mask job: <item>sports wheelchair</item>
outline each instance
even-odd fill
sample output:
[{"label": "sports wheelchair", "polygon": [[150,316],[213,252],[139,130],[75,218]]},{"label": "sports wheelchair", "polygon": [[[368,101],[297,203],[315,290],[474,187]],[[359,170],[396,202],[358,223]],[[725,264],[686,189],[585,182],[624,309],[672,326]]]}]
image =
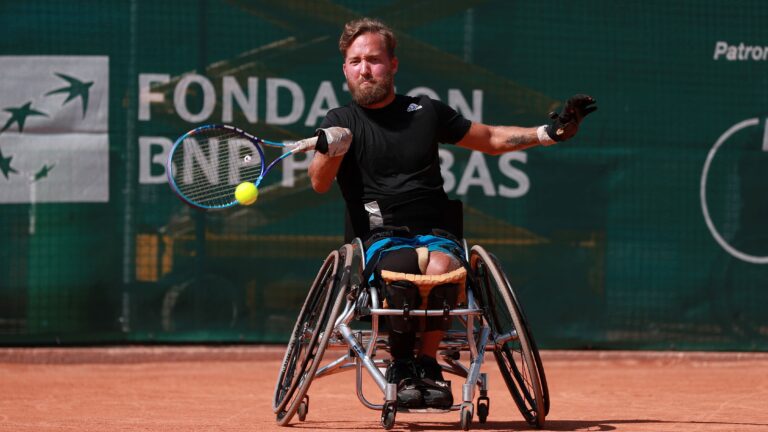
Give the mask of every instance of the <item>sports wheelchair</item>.
[{"label": "sports wheelchair", "polygon": [[[364,280],[364,246],[358,238],[327,255],[312,285],[292,332],[277,380],[273,398],[273,408],[278,425],[287,425],[297,413],[299,421],[304,421],[309,411],[309,388],[314,379],[351,369],[356,370],[356,394],[361,403],[368,408],[381,411],[380,424],[387,430],[393,428],[397,412],[440,412],[459,411],[461,428],[469,431],[475,412],[480,423],[485,423],[489,413],[490,403],[487,393],[487,375],[481,372],[486,352],[492,351],[513,400],[526,421],[532,426],[542,427],[549,410],[549,394],[541,358],[519,302],[496,258],[479,245],[468,248],[463,240],[465,258],[468,265],[465,301],[454,308],[427,310],[390,309],[383,306],[381,290]],[[397,385],[388,383],[382,371],[389,363],[388,349],[387,336],[380,329],[379,317],[394,315],[454,318],[460,323],[447,332],[440,345],[441,366],[444,372],[464,378],[459,402],[444,410],[432,408],[410,409],[397,407]],[[363,370],[368,372],[383,395],[382,403],[372,402],[363,394]],[[321,365],[327,350],[342,349],[338,358]],[[461,352],[468,352],[469,364],[461,364]],[[478,389],[480,394],[473,405]]]}]

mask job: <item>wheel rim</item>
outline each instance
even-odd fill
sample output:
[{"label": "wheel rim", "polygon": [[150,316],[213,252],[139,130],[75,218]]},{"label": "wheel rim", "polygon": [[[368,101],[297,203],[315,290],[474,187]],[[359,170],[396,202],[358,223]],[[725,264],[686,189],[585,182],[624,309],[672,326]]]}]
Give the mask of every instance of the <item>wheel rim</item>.
[{"label": "wheel rim", "polygon": [[480,247],[474,246],[471,252],[470,262],[478,289],[478,300],[486,311],[485,315],[494,337],[505,334],[513,336],[493,351],[503,377],[512,397],[526,421],[532,425],[542,426],[547,409],[544,400],[544,393],[539,376],[540,366],[536,362],[531,346],[527,337],[528,333],[514,298],[514,293],[493,257]]},{"label": "wheel rim", "polygon": [[[527,318],[522,308],[515,292],[511,288],[511,284],[506,275],[502,272],[501,276],[505,284],[509,289],[511,297],[520,319],[527,340],[532,352],[532,360],[535,364],[538,377],[539,384],[541,388],[544,408],[544,416],[548,415],[550,408],[550,401],[547,381],[543,365],[535,339],[531,333]],[[501,268],[497,258],[494,254],[489,254],[492,261],[497,268]]]},{"label": "wheel rim", "polygon": [[[339,263],[343,258],[343,269],[351,268],[354,249],[351,245],[346,245],[329,256],[326,263],[333,257],[333,270],[320,277],[323,272],[322,267],[313,286],[320,286],[322,289],[320,297],[324,299],[324,305],[319,314],[317,324],[314,328],[311,346],[311,352],[303,363],[301,371],[280,404],[277,417],[278,424],[283,426],[288,424],[293,416],[298,410],[300,403],[307,394],[315,374],[319,366],[331,335],[335,327],[336,321],[347,301],[346,291],[349,280],[341,276],[342,273],[348,275],[348,271],[339,272]],[[306,334],[309,329],[302,329],[302,334]],[[276,388],[276,396],[280,389]],[[290,358],[287,351],[286,359]],[[297,325],[297,329],[301,328]]]},{"label": "wheel rim", "polygon": [[275,412],[281,412],[291,400],[296,390],[303,382],[306,376],[307,366],[311,367],[317,354],[317,342],[322,335],[319,328],[322,323],[320,319],[327,308],[331,295],[329,284],[338,270],[339,257],[337,252],[333,252],[325,260],[312,286],[294,327],[278,378],[273,401],[273,408]]}]

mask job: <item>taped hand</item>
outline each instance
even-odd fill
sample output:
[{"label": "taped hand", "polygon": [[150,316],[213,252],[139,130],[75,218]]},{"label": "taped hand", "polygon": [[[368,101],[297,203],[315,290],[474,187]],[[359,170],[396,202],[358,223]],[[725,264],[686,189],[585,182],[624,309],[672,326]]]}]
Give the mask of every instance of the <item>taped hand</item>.
[{"label": "taped hand", "polygon": [[353,138],[351,131],[349,129],[340,127],[331,127],[325,128],[317,129],[316,134],[318,139],[315,147],[316,151],[327,155],[333,157],[344,155],[348,150]]}]

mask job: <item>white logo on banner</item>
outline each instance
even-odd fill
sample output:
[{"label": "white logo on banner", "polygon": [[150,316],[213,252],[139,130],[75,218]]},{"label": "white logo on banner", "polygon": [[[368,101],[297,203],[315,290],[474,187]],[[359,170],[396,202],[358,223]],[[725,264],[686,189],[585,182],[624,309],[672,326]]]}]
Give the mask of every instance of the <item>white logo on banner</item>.
[{"label": "white logo on banner", "polygon": [[[710,212],[707,200],[707,182],[710,169],[713,161],[718,151],[725,142],[738,132],[746,128],[756,126],[761,127],[761,118],[752,118],[740,122],[732,126],[725,132],[721,135],[715,144],[710,150],[707,156],[703,169],[700,182],[700,201],[705,222],[711,234],[721,247],[734,257],[743,261],[755,264],[768,264],[768,256],[759,256],[746,253],[731,245],[720,232],[713,221]],[[762,145],[762,151],[768,151],[768,117],[764,123],[764,129]]]},{"label": "white logo on banner", "polygon": [[109,59],[104,56],[0,56],[0,70],[3,74],[0,83],[0,203],[91,202],[105,202],[109,200],[108,143],[108,105]]}]

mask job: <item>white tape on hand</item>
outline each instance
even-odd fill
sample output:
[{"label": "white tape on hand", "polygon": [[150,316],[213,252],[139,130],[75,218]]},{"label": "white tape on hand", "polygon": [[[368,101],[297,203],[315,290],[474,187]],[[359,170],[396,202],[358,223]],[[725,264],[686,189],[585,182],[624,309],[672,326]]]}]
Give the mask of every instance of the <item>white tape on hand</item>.
[{"label": "white tape on hand", "polygon": [[353,137],[351,132],[349,129],[341,127],[332,127],[324,129],[328,146],[328,156],[332,157],[344,155],[349,148]]},{"label": "white tape on hand", "polygon": [[317,142],[318,137],[311,137],[309,138],[303,139],[295,142],[291,144],[287,144],[286,148],[296,153],[301,152],[305,152],[310,150],[314,150]]},{"label": "white tape on hand", "polygon": [[556,143],[557,142],[550,138],[547,132],[547,125],[542,125],[537,129],[537,133],[538,139],[541,144],[545,146],[548,146]]}]

